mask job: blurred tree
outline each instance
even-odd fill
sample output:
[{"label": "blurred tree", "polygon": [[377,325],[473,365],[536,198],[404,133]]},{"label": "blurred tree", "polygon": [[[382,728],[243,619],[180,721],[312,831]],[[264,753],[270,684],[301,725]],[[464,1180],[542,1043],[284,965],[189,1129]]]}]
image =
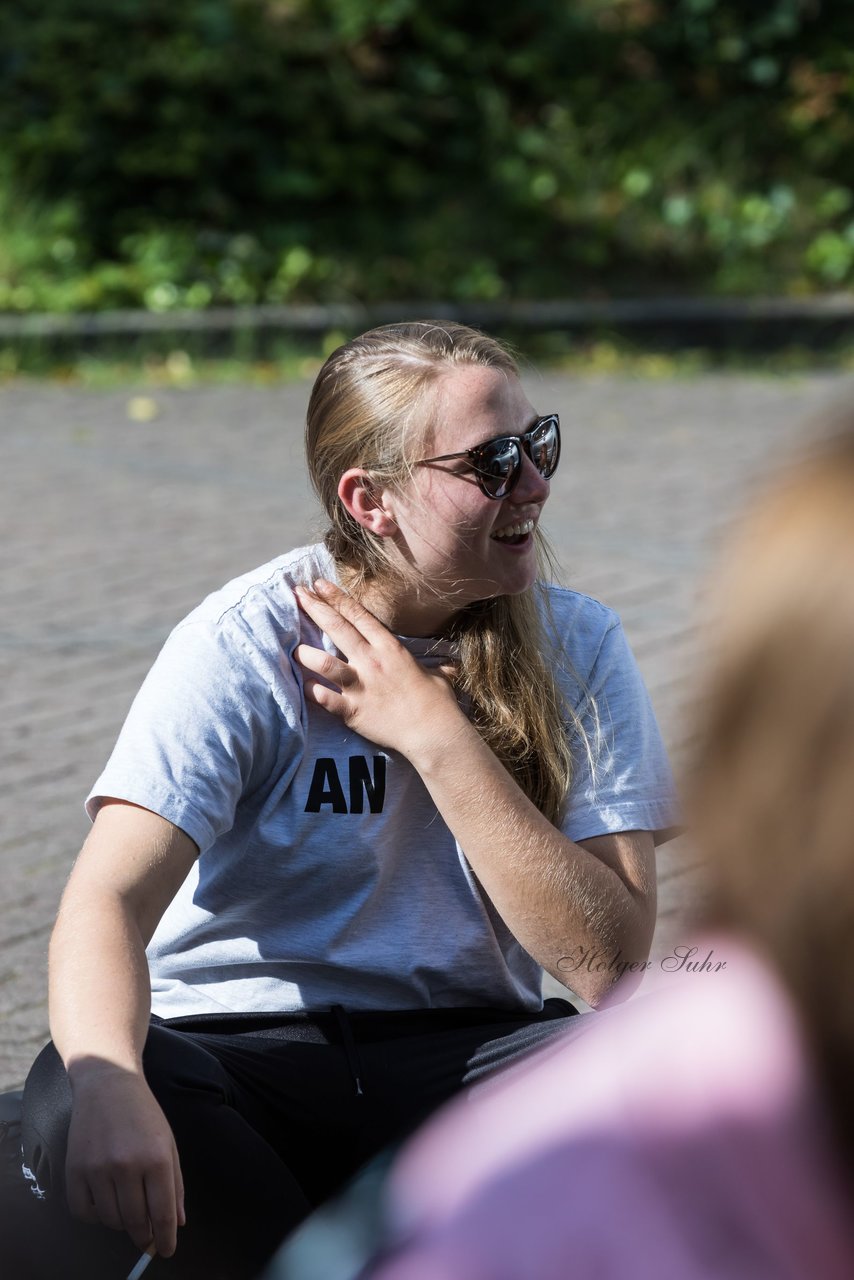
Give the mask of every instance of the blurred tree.
[{"label": "blurred tree", "polygon": [[94,306],[141,301],[155,309],[220,301],[410,297],[479,298],[697,288],[738,291],[841,285],[854,277],[854,5],[840,0],[543,0],[506,7],[482,0],[209,0],[16,0],[0,17],[0,306]]}]

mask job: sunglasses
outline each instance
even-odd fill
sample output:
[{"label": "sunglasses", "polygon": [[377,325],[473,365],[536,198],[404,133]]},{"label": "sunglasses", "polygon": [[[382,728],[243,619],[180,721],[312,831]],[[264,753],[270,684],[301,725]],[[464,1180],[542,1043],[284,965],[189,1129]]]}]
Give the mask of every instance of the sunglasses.
[{"label": "sunglasses", "polygon": [[551,414],[537,420],[527,433],[516,436],[511,435],[496,437],[465,451],[421,460],[414,465],[425,465],[461,458],[467,459],[473,471],[479,488],[486,497],[497,500],[506,497],[516,486],[522,469],[523,453],[527,455],[543,478],[549,479],[557,469],[561,446],[558,414]]}]

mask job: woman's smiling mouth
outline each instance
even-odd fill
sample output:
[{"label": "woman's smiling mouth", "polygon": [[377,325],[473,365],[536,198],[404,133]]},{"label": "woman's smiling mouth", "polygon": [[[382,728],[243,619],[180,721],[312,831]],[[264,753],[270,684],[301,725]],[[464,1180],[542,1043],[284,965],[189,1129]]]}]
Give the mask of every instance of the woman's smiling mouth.
[{"label": "woman's smiling mouth", "polygon": [[506,540],[514,544],[521,542],[525,537],[533,532],[536,522],[532,519],[528,519],[504,527],[491,535],[494,540]]}]

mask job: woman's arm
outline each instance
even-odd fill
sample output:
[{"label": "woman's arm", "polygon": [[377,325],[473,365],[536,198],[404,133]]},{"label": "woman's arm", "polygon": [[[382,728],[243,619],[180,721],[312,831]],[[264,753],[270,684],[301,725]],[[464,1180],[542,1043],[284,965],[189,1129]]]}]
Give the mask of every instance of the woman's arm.
[{"label": "woman's arm", "polygon": [[542,966],[592,1004],[597,1002],[620,973],[619,966],[646,961],[656,916],[653,836],[647,831],[626,832],[573,843],[540,813],[501,764],[460,709],[445,675],[421,668],[374,616],[336,586],[318,583],[320,594],[299,591],[301,606],[332,639],[348,661],[302,644],[294,653],[303,668],[333,685],[306,678],[305,694],[367,738],[403,754],[417,770],[484,889],[512,933]]},{"label": "woman's arm", "polygon": [[71,1211],[83,1219],[126,1230],[140,1250],[152,1242],[164,1257],[175,1251],[177,1226],[184,1224],[183,1193],[178,1155],[169,1125],[144,1080],[141,1062],[150,1014],[150,987],[145,947],[162,914],[188,872],[198,852],[192,840],[172,824],[148,810],[117,801],[103,804],[64,891],[50,946],[49,981],[51,1033],[68,1072],[73,1101],[66,1170],[67,1195]]}]

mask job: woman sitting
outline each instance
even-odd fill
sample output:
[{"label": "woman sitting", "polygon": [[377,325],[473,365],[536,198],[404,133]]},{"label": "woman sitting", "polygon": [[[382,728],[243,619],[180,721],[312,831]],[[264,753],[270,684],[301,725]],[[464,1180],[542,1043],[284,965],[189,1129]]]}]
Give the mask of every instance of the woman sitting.
[{"label": "woman sitting", "polygon": [[[511,357],[498,343],[460,325],[426,322],[375,329],[334,352],[318,375],[308,410],[307,463],[330,524],[324,543],[290,552],[213,594],[173,632],[134,702],[111,758],[87,801],[94,826],[66,887],[50,949],[51,1042],[31,1071],[25,1095],[25,1153],[56,1239],[72,1239],[63,1204],[91,1227],[86,1251],[75,1233],[63,1260],[88,1276],[117,1269],[101,1227],[125,1231],[124,1260],[147,1247],[176,1258],[169,1275],[253,1277],[282,1237],[365,1160],[459,1089],[555,1034],[573,1011],[567,1002],[541,1000],[541,977],[580,947],[645,958],[656,914],[653,841],[674,823],[670,775],[649,702],[615,614],[593,600],[538,580],[538,526],[560,456],[559,415],[532,407]],[[614,975],[584,972],[577,992],[595,1004]]]}]

